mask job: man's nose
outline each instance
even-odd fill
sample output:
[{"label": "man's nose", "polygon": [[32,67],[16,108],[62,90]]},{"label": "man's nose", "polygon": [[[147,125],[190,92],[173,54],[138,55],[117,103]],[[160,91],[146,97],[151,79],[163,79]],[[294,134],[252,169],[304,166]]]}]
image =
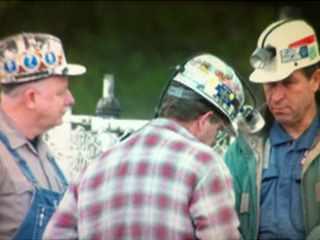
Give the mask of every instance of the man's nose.
[{"label": "man's nose", "polygon": [[271,99],[272,101],[277,102],[281,100],[282,98],[283,100],[284,94],[284,90],[282,85],[280,84],[276,84],[272,87],[271,92]]},{"label": "man's nose", "polygon": [[65,100],[65,104],[66,106],[70,106],[74,105],[75,101],[73,96],[71,92],[68,90],[66,94]]}]

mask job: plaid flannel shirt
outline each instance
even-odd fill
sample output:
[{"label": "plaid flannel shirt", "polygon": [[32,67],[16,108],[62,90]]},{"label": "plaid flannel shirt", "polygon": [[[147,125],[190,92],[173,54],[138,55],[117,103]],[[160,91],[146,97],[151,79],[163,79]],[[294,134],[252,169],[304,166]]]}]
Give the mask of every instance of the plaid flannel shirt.
[{"label": "plaid flannel shirt", "polygon": [[209,147],[200,142],[184,128],[174,122],[167,119],[154,119],[132,136],[124,141],[110,148],[98,159],[91,163],[87,169],[81,173],[69,187],[65,196],[46,229],[43,239],[102,239],[106,240],[125,239],[209,239],[217,240],[238,238],[238,221],[234,208],[234,199],[232,179],[230,173],[222,159]]}]

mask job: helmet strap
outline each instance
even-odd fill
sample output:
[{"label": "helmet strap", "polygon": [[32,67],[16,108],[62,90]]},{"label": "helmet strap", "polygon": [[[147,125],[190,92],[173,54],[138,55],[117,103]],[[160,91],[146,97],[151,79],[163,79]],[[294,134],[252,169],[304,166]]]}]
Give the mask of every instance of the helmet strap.
[{"label": "helmet strap", "polygon": [[195,92],[194,91],[182,88],[173,86],[170,86],[168,89],[167,95],[172,96],[178,98],[190,100],[199,100],[203,98],[200,96]]}]

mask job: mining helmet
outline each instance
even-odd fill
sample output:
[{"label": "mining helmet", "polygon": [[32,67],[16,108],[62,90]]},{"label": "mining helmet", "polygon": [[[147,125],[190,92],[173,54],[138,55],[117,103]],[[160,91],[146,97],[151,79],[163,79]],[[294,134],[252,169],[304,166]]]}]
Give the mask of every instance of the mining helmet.
[{"label": "mining helmet", "polygon": [[224,127],[231,136],[238,136],[237,126],[233,121],[237,116],[244,103],[245,99],[244,91],[238,76],[232,68],[216,56],[210,54],[204,53],[191,58],[182,65],[177,67],[177,72],[172,76],[172,81],[176,81],[190,89],[190,91],[185,91],[169,87],[168,94],[172,96],[189,99],[202,97],[211,104],[228,119]]},{"label": "mining helmet", "polygon": [[86,72],[86,68],[80,65],[67,63],[61,40],[53,35],[42,33],[21,33],[6,38],[0,42],[0,83],[3,84],[22,83],[46,78],[53,75],[65,75],[67,76],[80,75]]},{"label": "mining helmet", "polygon": [[250,81],[260,83],[274,82],[282,80],[288,77],[294,71],[317,63],[320,59],[319,54],[317,38],[314,29],[307,23],[303,20],[298,20],[288,19],[286,20],[281,20],[271,24],[264,30],[260,36],[257,44],[257,48],[250,57],[250,63],[255,69],[249,77]]}]

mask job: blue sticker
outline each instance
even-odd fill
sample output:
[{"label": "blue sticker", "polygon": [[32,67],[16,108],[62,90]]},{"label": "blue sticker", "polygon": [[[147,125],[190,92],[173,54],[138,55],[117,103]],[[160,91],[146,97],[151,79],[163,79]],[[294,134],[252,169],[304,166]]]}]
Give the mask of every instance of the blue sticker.
[{"label": "blue sticker", "polygon": [[202,91],[206,88],[205,87],[203,84],[199,84],[195,87],[199,90],[203,90]]},{"label": "blue sticker", "polygon": [[230,88],[229,88],[224,84],[220,85],[219,85],[215,88],[218,90],[217,97],[224,103],[229,107],[230,107],[235,100],[234,95],[234,94]]},{"label": "blue sticker", "polygon": [[55,64],[57,60],[56,55],[52,52],[47,52],[45,55],[45,60],[48,65],[53,65]]},{"label": "blue sticker", "polygon": [[27,55],[24,59],[24,66],[25,66],[30,69],[37,67],[39,63],[37,57],[34,55]]},{"label": "blue sticker", "polygon": [[17,63],[13,60],[11,59],[4,62],[4,68],[7,73],[11,73],[16,72],[18,68]]},{"label": "blue sticker", "polygon": [[306,46],[302,46],[299,51],[301,58],[305,58],[308,57],[308,47]]}]

